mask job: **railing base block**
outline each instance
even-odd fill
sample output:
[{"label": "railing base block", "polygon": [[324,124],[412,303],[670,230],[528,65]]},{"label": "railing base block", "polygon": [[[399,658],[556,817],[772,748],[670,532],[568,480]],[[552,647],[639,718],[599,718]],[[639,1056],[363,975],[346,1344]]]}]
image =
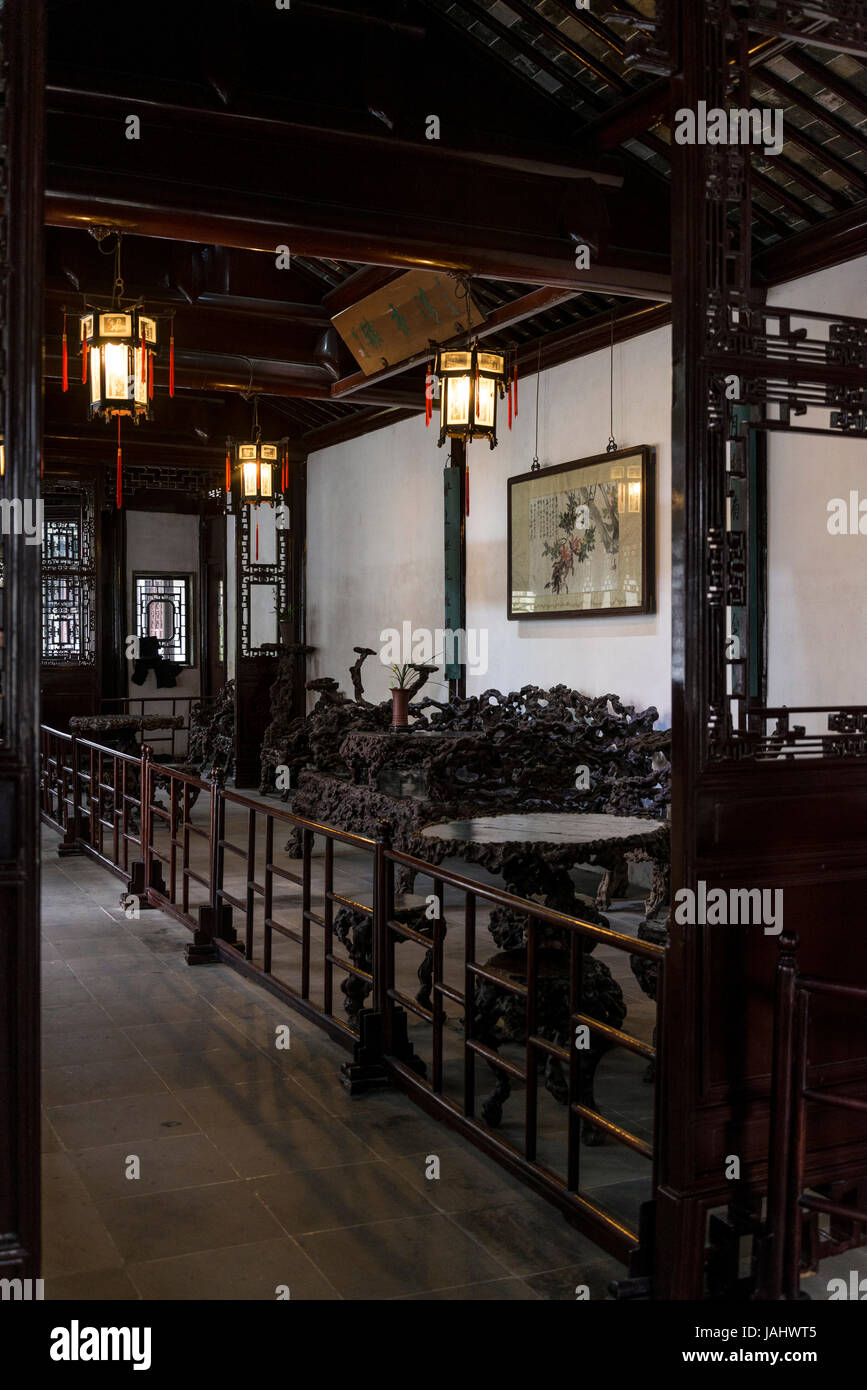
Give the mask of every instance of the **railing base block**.
[{"label": "railing base block", "polygon": [[362,1009],[359,1015],[359,1041],[354,1044],[352,1061],[342,1063],[340,1069],[341,1083],[351,1095],[362,1094],[370,1090],[383,1088],[391,1084],[383,1053],[383,1019],[378,1010]]},{"label": "railing base block", "polygon": [[608,1286],[611,1297],[614,1301],[629,1300],[652,1300],[652,1279],[648,1276],[615,1280]]},{"label": "railing base block", "polygon": [[369,1091],[387,1088],[390,1084],[389,1074],[383,1062],[365,1064],[354,1061],[341,1063],[340,1076],[341,1083],[350,1095],[364,1094]]},{"label": "railing base block", "polygon": [[132,877],[128,880],[125,897],[136,897],[140,911],[147,910],[155,910],[154,905],[147,899],[147,890],[145,884],[145,867],[143,861],[135,861],[130,865]]},{"label": "railing base block", "polygon": [[[200,941],[194,939],[194,943],[188,943],[184,948],[185,963],[190,966],[218,964],[222,961],[217,949],[212,941]],[[199,937],[200,933],[196,931],[195,938]]]},{"label": "railing base block", "polygon": [[[234,942],[234,933],[231,929],[231,907],[223,907],[216,909],[210,905],[200,905],[198,909],[198,927],[194,932],[194,941],[185,946],[184,953],[187,965],[192,966],[197,965],[220,964],[221,958],[216,942],[218,938]],[[225,936],[228,929],[229,937]]]}]

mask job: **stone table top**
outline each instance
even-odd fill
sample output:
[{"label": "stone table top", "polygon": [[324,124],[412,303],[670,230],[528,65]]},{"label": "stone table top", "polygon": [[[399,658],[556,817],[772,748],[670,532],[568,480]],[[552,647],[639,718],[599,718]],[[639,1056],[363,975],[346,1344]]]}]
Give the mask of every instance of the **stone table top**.
[{"label": "stone table top", "polygon": [[657,841],[659,831],[667,830],[667,822],[645,818],[592,813],[538,813],[529,815],[509,814],[476,817],[468,820],[458,820],[427,826],[419,832],[425,838],[479,844],[514,844],[581,845],[646,837]]},{"label": "stone table top", "polygon": [[142,731],[153,729],[180,729],[184,727],[184,716],[179,714],[175,715],[132,715],[110,714],[108,715],[74,716],[69,719],[69,729],[78,732],[104,732],[129,730]]}]

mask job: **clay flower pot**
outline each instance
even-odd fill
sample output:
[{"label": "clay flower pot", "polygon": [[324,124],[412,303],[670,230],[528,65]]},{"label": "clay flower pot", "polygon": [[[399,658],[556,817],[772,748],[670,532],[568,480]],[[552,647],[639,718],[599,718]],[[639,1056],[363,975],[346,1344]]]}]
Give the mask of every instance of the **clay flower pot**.
[{"label": "clay flower pot", "polygon": [[280,640],[283,646],[289,646],[292,641],[292,621],[291,620],[284,620],[279,622]]},{"label": "clay flower pot", "polygon": [[409,693],[407,688],[393,687],[392,692],[392,729],[405,729],[409,727],[408,711]]}]

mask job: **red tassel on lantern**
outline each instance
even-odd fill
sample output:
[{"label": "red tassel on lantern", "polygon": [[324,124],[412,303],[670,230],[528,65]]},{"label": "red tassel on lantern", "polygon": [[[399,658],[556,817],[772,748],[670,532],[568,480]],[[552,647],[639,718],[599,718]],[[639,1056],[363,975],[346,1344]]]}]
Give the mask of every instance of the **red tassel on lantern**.
[{"label": "red tassel on lantern", "polygon": [[229,449],[227,447],[226,458],[225,485],[225,489],[228,495],[231,491],[231,454]]},{"label": "red tassel on lantern", "polygon": [[174,343],[174,335],[172,330],[170,338],[169,371],[169,394],[172,399],[175,393],[175,366]]},{"label": "red tassel on lantern", "polygon": [[259,534],[258,519],[255,524],[255,558],[258,562],[259,554]]},{"label": "red tassel on lantern", "polygon": [[86,384],[87,380],[88,360],[88,348],[86,340],[84,336],[82,336],[82,371],[81,378],[82,384]]},{"label": "red tassel on lantern", "polygon": [[141,329],[141,381],[143,385],[146,378],[146,359],[147,353],[144,324],[142,322]]},{"label": "red tassel on lantern", "polygon": [[122,453],[120,436],[121,424],[121,418],[119,414],[117,418],[118,425],[117,464],[116,487],[116,505],[119,510],[122,506]]},{"label": "red tassel on lantern", "polygon": [[469,466],[467,462],[465,469],[465,492],[466,516],[470,516],[470,479]]},{"label": "red tassel on lantern", "polygon": [[513,366],[513,380],[512,380],[514,399],[514,404],[513,408],[514,416],[517,417],[518,411],[518,379],[517,366],[516,362]]},{"label": "red tassel on lantern", "polygon": [[152,401],[154,392],[153,367],[153,353],[148,353],[148,396]]},{"label": "red tassel on lantern", "polygon": [[433,403],[432,395],[433,393],[433,375],[432,364],[430,364],[426,373],[425,386],[425,405],[426,427],[429,427],[432,419]]},{"label": "red tassel on lantern", "polygon": [[508,403],[508,427],[510,431],[512,428],[513,411],[512,406],[512,399],[511,382],[507,393]]},{"label": "red tassel on lantern", "polygon": [[66,321],[66,314],[64,311],[63,318],[62,345],[62,389],[65,393],[68,389],[68,351]]}]

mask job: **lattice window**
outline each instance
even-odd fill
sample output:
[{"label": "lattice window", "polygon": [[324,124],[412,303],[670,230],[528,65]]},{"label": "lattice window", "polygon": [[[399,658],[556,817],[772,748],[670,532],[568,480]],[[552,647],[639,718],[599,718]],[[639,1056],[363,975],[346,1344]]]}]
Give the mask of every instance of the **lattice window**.
[{"label": "lattice window", "polygon": [[42,659],[46,664],[91,664],[94,659],[95,606],[94,500],[91,488],[63,482],[49,482],[45,485],[42,557]]},{"label": "lattice window", "polygon": [[191,628],[190,624],[192,585],[192,575],[141,575],[135,575],[135,601],[138,637],[155,637],[159,644],[160,655],[166,660],[192,666]]}]

